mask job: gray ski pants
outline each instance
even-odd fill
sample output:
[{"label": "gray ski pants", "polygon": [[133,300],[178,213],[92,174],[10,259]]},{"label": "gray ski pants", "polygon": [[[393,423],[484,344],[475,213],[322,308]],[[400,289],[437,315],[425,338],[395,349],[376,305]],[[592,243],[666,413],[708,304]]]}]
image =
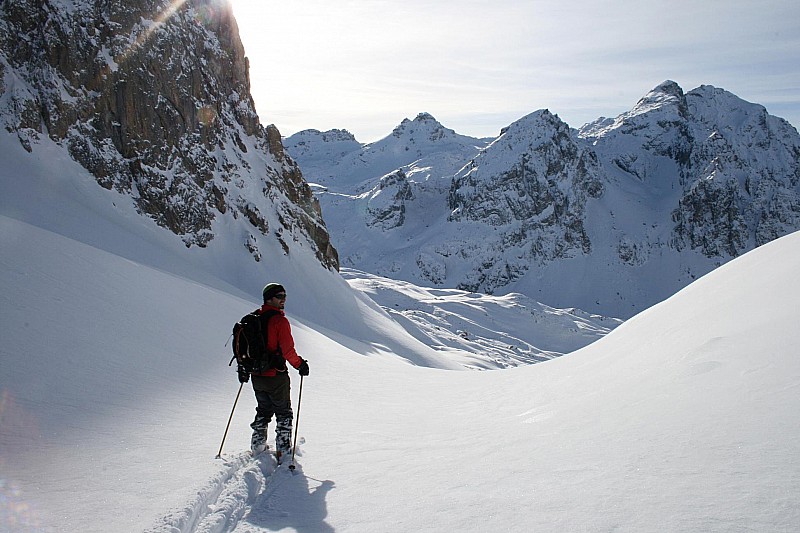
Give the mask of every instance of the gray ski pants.
[{"label": "gray ski pants", "polygon": [[267,427],[274,414],[276,421],[276,450],[283,453],[290,451],[293,416],[290,397],[290,380],[288,372],[280,372],[275,377],[252,376],[252,384],[257,402],[256,415],[250,427],[255,431],[266,435]]}]

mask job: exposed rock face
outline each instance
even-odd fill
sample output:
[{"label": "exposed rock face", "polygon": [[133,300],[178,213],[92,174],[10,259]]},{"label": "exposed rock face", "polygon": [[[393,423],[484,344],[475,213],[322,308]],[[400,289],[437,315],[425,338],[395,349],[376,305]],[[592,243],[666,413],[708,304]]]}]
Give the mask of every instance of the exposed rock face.
[{"label": "exposed rock face", "polygon": [[[603,175],[594,152],[580,145],[572,136],[568,126],[547,110],[534,113],[509,126],[496,141],[469,163],[453,178],[449,197],[450,221],[455,223],[468,221],[481,222],[497,229],[494,236],[484,241],[498,253],[487,255],[481,251],[482,259],[470,281],[461,282],[458,288],[489,292],[520,277],[532,263],[543,263],[558,259],[591,252],[591,243],[584,226],[586,198],[599,198],[603,191]],[[519,248],[511,263],[503,250]]]},{"label": "exposed rock face", "polygon": [[673,215],[676,225],[675,247],[699,248],[708,256],[736,256],[800,228],[800,196],[797,191],[800,180],[800,143],[794,130],[786,121],[769,115],[763,107],[755,106],[733,123],[728,119],[746,104],[734,96],[719,89],[703,86],[687,95],[690,107],[702,123],[704,137],[698,140],[686,166],[690,178],[687,189]]},{"label": "exposed rock face", "polygon": [[399,169],[395,172],[382,177],[376,187],[370,192],[366,210],[367,218],[367,225],[371,227],[376,226],[385,231],[404,225],[406,212],[405,205],[406,201],[414,200],[413,191],[403,170]]},{"label": "exposed rock face", "polygon": [[38,138],[46,135],[66,148],[74,159],[90,171],[101,186],[133,195],[139,211],[182,237],[187,246],[205,246],[214,238],[212,223],[220,214],[246,218],[262,234],[278,238],[288,252],[288,240],[310,240],[321,262],[331,268],[338,268],[337,252],[331,245],[318,204],[296,164],[285,155],[279,132],[274,126],[262,127],[250,96],[248,65],[229,3],[214,0],[191,0],[177,4],[164,0],[102,1],[76,0],[49,1],[17,0],[0,4],[0,95],[4,104],[0,112],[5,130],[15,133],[26,150],[33,151]]}]

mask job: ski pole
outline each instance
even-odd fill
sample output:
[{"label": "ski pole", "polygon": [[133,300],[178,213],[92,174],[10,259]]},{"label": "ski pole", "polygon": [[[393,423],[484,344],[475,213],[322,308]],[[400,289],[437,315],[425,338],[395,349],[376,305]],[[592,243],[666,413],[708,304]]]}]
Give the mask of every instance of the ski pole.
[{"label": "ski pole", "polygon": [[238,402],[239,397],[244,383],[240,383],[240,386],[235,399],[223,437],[216,459],[220,459],[223,447],[231,422],[235,408]]},{"label": "ski pole", "polygon": [[292,461],[289,467],[290,472],[295,470],[295,455],[297,440],[299,424],[303,382],[303,377],[301,374],[300,378],[300,382],[298,399],[297,412],[297,416],[294,428],[295,432],[292,453]]}]

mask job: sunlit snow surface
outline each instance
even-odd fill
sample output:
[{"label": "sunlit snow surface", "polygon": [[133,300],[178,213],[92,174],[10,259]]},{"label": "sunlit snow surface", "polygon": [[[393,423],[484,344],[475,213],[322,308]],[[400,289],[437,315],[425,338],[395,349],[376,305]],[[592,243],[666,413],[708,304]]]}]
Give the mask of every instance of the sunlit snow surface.
[{"label": "sunlit snow surface", "polygon": [[343,269],[342,274],[351,286],[368,295],[419,340],[459,361],[466,367],[480,369],[501,368],[544,361],[582,347],[600,338],[620,324],[621,320],[592,315],[575,309],[556,309],[535,301],[523,295],[514,293],[502,296],[485,295],[452,289],[424,288],[408,283],[349,269]]},{"label": "sunlit snow surface", "polygon": [[[190,249],[119,203],[124,198],[80,178],[75,168],[49,161],[64,174],[37,178],[22,171],[43,168],[27,159],[6,163],[19,152],[3,144],[0,175],[0,529],[11,531],[238,531],[795,531],[800,529],[800,452],[800,360],[797,356],[800,253],[800,233],[785,237],[724,265],[666,301],[634,317],[588,347],[542,363],[486,372],[461,371],[476,355],[457,350],[493,338],[515,343],[520,353],[541,343],[519,323],[540,311],[542,320],[569,320],[578,328],[589,316],[561,316],[531,302],[506,297],[472,308],[469,294],[435,291],[344,272],[350,283],[375,298],[375,304],[341,278],[313,265],[313,255],[299,252],[250,269],[226,227],[217,227],[219,241],[207,250]],[[220,460],[215,459],[238,387],[226,342],[233,321],[259,303],[243,287],[277,279],[290,284],[287,308],[300,354],[311,363],[298,407],[299,377],[292,371],[294,408],[300,412],[296,475],[277,468],[269,455],[255,461],[246,455],[255,400],[247,385],[240,397]],[[405,329],[427,315],[414,335]],[[436,325],[449,333],[432,336]]]}]

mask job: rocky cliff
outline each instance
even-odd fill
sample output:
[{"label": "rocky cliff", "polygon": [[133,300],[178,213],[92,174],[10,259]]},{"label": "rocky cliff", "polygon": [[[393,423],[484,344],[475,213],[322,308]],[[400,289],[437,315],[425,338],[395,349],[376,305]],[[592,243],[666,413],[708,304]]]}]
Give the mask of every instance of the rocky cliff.
[{"label": "rocky cliff", "polygon": [[338,254],[332,245],[317,202],[297,165],[285,154],[279,132],[274,126],[262,127],[250,96],[248,65],[229,3],[218,0],[189,0],[177,3],[161,0],[106,1],[74,0],[18,0],[0,2],[0,122],[30,152],[35,153],[38,141],[45,135],[65,148],[72,157],[92,173],[100,186],[131,195],[139,211],[180,236],[187,246],[206,246],[214,237],[212,224],[221,215],[247,220],[253,231],[243,244],[259,260],[258,240],[277,238],[286,254],[297,243],[308,243],[324,266],[338,269]]}]

